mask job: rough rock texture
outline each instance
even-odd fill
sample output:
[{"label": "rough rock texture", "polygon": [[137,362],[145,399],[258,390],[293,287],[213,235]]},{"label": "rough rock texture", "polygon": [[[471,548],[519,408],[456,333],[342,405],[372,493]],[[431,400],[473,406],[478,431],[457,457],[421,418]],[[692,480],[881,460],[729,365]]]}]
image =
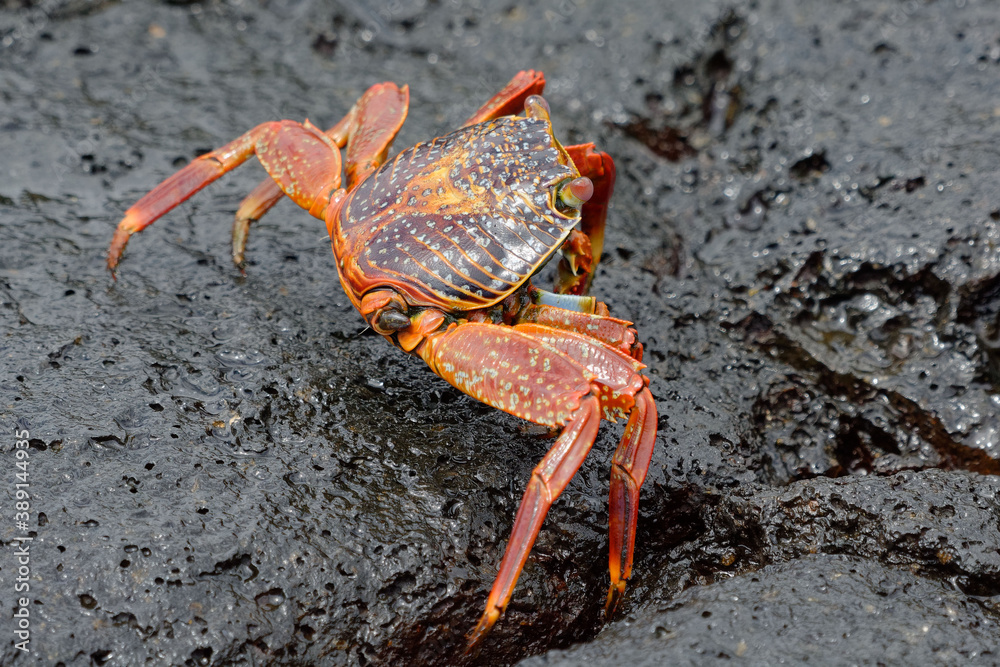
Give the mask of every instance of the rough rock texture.
[{"label": "rough rock texture", "polygon": [[[989,1],[885,2],[596,2],[548,0],[529,7],[465,1],[122,3],[5,1],[0,23],[0,408],[4,473],[0,600],[13,613],[15,602],[15,428],[30,431],[31,653],[16,651],[12,621],[0,621],[0,664],[482,664],[610,662],[705,664],[739,656],[756,665],[786,660],[870,663],[995,661],[1000,653],[1000,351],[1000,15]],[[617,160],[618,184],[595,293],[639,329],[661,418],[658,446],[643,493],[634,579],[615,619],[604,622],[608,464],[621,427],[605,426],[591,456],[552,510],[505,616],[476,656],[464,655],[464,637],[480,614],[529,471],[551,441],[454,390],[368,331],[339,289],[323,225],[286,201],[251,229],[246,278],[229,261],[229,219],[263,173],[246,166],[171,213],[130,243],[117,283],[104,271],[103,254],[121,213],[149,188],[191,159],[267,119],[290,118],[331,125],[370,84],[387,79],[411,85],[411,115],[396,144],[401,148],[452,129],[519,70],[543,69],[556,130],[565,143],[593,141]]]},{"label": "rough rock texture", "polygon": [[676,598],[673,604],[638,614],[630,623],[613,623],[597,642],[566,651],[555,650],[522,663],[525,667],[543,665],[624,665],[704,664],[734,660],[753,665],[800,664],[896,665],[901,664],[996,664],[996,620],[981,606],[950,586],[872,561],[836,556],[808,556],[784,564],[769,566],[747,577],[690,589]]},{"label": "rough rock texture", "polygon": [[[648,595],[629,618],[610,624],[594,642],[525,661],[524,665],[634,664],[641,665],[705,663],[717,659],[741,658],[752,664],[806,663],[835,664],[996,664],[1000,651],[996,638],[1000,629],[996,591],[1000,583],[999,480],[933,470],[917,473],[906,471],[889,477],[818,479],[793,483],[780,491],[751,484],[727,497],[708,500],[710,522],[699,537],[675,550],[649,579]],[[715,583],[677,591],[678,570],[710,572]]]}]

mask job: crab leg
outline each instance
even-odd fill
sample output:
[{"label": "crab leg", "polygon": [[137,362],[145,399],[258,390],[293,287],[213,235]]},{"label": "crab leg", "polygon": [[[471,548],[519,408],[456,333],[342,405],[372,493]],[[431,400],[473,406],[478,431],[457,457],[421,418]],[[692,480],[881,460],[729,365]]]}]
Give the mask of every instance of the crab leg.
[{"label": "crab leg", "polygon": [[604,612],[609,617],[613,613],[631,575],[638,514],[639,493],[649,467],[654,447],[657,428],[657,412],[653,398],[647,387],[635,395],[635,406],[630,415],[622,440],[613,457],[609,501],[609,569],[611,581]]},{"label": "crab leg", "polygon": [[[347,178],[346,188],[350,188],[358,181],[383,163],[389,147],[403,123],[407,114],[409,97],[407,85],[399,89],[392,81],[371,86],[340,121],[324,133],[340,148],[347,146],[346,166]],[[235,264],[242,269],[244,262],[244,254],[250,224],[258,220],[284,196],[280,186],[271,179],[265,179],[244,199],[236,213],[233,230],[233,259]]]},{"label": "crab leg", "polygon": [[517,513],[509,541],[487,601],[485,612],[468,638],[469,646],[474,645],[492,628],[507,606],[518,578],[550,507],[562,492],[582,464],[596,438],[600,420],[597,399],[591,395],[581,400],[580,407],[565,427],[554,445],[533,470]]},{"label": "crab leg", "polygon": [[629,420],[613,461],[610,498],[609,612],[617,601],[631,572],[639,491],[648,468],[656,433],[656,410],[641,371],[644,365],[614,344],[606,344],[586,334],[535,323],[521,323],[510,328],[486,323],[465,323],[430,335],[415,349],[433,371],[470,396],[509,413],[547,426],[564,426],[559,439],[534,470],[519,509],[509,541],[483,615],[469,638],[470,647],[479,641],[503,613],[548,509],[575,473],[592,446],[601,417],[612,420],[628,415]]},{"label": "crab leg", "polygon": [[[232,237],[232,255],[234,263],[242,269],[245,264],[244,256],[250,225],[265,215],[285,194],[280,187],[273,179],[267,178],[259,183],[241,203],[235,215]],[[344,148],[347,142],[347,131],[354,116],[354,107],[340,122],[324,133],[340,148]]]},{"label": "crab leg", "polygon": [[459,389],[484,403],[539,424],[564,428],[557,441],[533,471],[515,519],[514,526],[483,616],[469,637],[470,646],[476,644],[492,627],[504,610],[548,510],[581,465],[596,438],[600,420],[600,405],[591,383],[592,374],[566,355],[528,334],[502,326],[482,323],[465,323],[428,336],[416,350],[433,371]]},{"label": "crab leg", "polygon": [[581,333],[555,329],[539,324],[517,324],[515,330],[526,333],[567,355],[596,375],[594,382],[600,387],[598,394],[604,419],[614,420],[628,413],[629,418],[621,441],[613,457],[609,501],[609,570],[611,581],[605,609],[608,616],[613,612],[631,574],[638,510],[639,492],[649,467],[657,430],[657,413],[654,400],[648,389],[648,380],[640,374],[644,364],[619,348],[599,342]]},{"label": "crab leg", "polygon": [[465,127],[504,116],[520,114],[523,110],[525,100],[532,95],[540,95],[543,91],[545,83],[544,74],[533,70],[525,70],[517,73],[505,87],[496,94],[463,123],[461,127]]},{"label": "crab leg", "polygon": [[586,271],[577,271],[575,264],[586,265],[589,258],[576,259],[574,255],[577,251],[585,254],[586,250],[575,250],[576,243],[562,249],[564,256],[559,265],[555,291],[559,293],[576,294],[587,294],[603,249],[605,224],[608,205],[613,191],[615,180],[615,169],[613,161],[609,155],[595,150],[593,143],[565,147],[581,175],[590,178],[594,186],[593,196],[582,206],[581,219],[581,230],[590,242],[589,254],[592,258]]},{"label": "crab leg", "polygon": [[204,187],[235,168],[255,154],[273,179],[291,199],[315,216],[322,217],[332,193],[339,188],[341,165],[339,149],[325,134],[307,122],[303,124],[288,120],[264,123],[224,146],[198,158],[154,188],[129,209],[117,228],[108,252],[107,266],[114,271],[130,236],[146,227]]}]

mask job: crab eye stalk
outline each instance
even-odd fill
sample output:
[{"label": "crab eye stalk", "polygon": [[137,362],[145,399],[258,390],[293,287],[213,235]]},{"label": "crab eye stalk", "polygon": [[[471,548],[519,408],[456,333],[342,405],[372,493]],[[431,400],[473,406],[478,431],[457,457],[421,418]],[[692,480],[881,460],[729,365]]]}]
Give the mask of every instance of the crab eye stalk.
[{"label": "crab eye stalk", "polygon": [[547,102],[539,95],[530,95],[525,101],[525,112],[527,117],[545,120],[550,120],[550,108]]},{"label": "crab eye stalk", "polygon": [[579,209],[593,196],[594,188],[593,182],[587,177],[582,176],[565,183],[561,185],[558,194],[558,199],[560,203],[569,208]]}]

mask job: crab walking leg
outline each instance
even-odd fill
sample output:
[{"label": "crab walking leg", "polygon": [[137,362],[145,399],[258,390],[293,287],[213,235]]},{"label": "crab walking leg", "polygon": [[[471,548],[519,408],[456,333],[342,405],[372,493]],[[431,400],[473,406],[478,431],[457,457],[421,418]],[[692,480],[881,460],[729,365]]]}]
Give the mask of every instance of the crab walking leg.
[{"label": "crab walking leg", "polygon": [[526,70],[517,73],[505,87],[496,94],[463,123],[461,127],[465,127],[503,116],[520,114],[524,108],[524,102],[530,95],[542,95],[545,83],[544,74],[533,70]]},{"label": "crab walking leg", "polygon": [[572,358],[528,333],[500,325],[471,323],[457,324],[428,335],[415,350],[434,372],[468,395],[496,408],[539,424],[564,428],[555,444],[534,470],[521,503],[497,577],[489,596],[485,612],[469,639],[471,645],[479,641],[498,619],[506,606],[548,509],[578,469],[595,441],[600,420],[600,408],[593,374]]},{"label": "crab walking leg", "polygon": [[[348,147],[346,159],[348,176],[346,187],[350,187],[384,162],[388,149],[406,118],[409,98],[407,85],[400,88],[391,82],[384,82],[370,87],[339,122],[324,133],[340,148]],[[235,216],[233,231],[233,261],[242,270],[244,263],[244,254],[250,225],[258,220],[284,196],[280,186],[271,179],[264,179],[242,202]]]},{"label": "crab walking leg", "polygon": [[611,580],[604,613],[609,617],[614,611],[631,576],[638,512],[640,490],[648,470],[654,447],[657,428],[657,411],[649,388],[645,388],[635,396],[635,406],[630,415],[622,440],[613,457],[609,501],[609,571]]},{"label": "crab walking leg", "polygon": [[409,96],[409,87],[405,85],[399,88],[393,83],[388,82],[371,87],[357,104],[354,120],[350,123],[347,144],[345,167],[346,182],[348,189],[365,179],[385,162],[389,148],[405,120],[408,112]]},{"label": "crab walking leg", "polygon": [[600,421],[597,398],[591,395],[582,399],[580,407],[566,426],[554,445],[533,471],[518,510],[509,540],[483,614],[468,640],[470,646],[474,645],[492,628],[507,606],[518,578],[549,509],[581,466],[596,438]]},{"label": "crab walking leg", "polygon": [[241,203],[235,216],[232,234],[232,258],[235,265],[242,271],[245,265],[245,250],[248,238],[250,225],[258,220],[278,202],[284,195],[283,191],[272,179],[262,180]]},{"label": "crab walking leg", "polygon": [[[573,247],[563,249],[564,256],[559,265],[555,291],[559,293],[576,294],[587,294],[603,249],[604,233],[608,204],[613,192],[615,180],[615,168],[612,158],[605,153],[596,151],[593,143],[565,147],[581,175],[590,178],[594,187],[593,196],[582,206],[581,217],[581,231],[590,241],[589,258],[585,257],[578,261],[573,255],[574,251]],[[587,264],[589,259],[589,267],[581,272],[574,264]]]},{"label": "crab walking leg", "polygon": [[569,356],[594,374],[603,417],[613,421],[628,414],[628,421],[620,444],[613,457],[609,500],[609,570],[611,581],[606,606],[606,614],[613,612],[631,574],[640,489],[647,473],[653,450],[657,428],[657,413],[654,400],[648,389],[648,380],[639,373],[645,366],[626,351],[578,332],[554,329],[548,326],[533,323],[515,325],[515,330],[526,333]]},{"label": "crab walking leg", "polygon": [[162,182],[127,210],[114,235],[107,256],[108,269],[114,271],[131,235],[142,230],[166,213],[218,178],[234,169],[255,154],[273,179],[290,198],[313,215],[322,218],[332,193],[340,187],[341,160],[338,147],[323,133],[307,121],[303,124],[286,120],[262,124],[222,147],[198,158]]},{"label": "crab walking leg", "polygon": [[[245,249],[251,223],[258,221],[285,195],[280,186],[272,179],[266,178],[259,183],[241,203],[235,215],[232,237],[232,255],[234,264],[242,270],[245,264]],[[348,126],[354,115],[350,113],[333,127],[327,130],[325,134],[341,149],[346,145]]]}]

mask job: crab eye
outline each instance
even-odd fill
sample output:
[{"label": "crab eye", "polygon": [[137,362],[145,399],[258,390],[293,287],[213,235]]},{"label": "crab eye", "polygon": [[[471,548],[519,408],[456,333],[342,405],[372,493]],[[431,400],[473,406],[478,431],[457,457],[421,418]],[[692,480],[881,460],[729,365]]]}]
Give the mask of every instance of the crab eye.
[{"label": "crab eye", "polygon": [[540,95],[530,95],[525,101],[525,112],[528,117],[545,120],[549,120],[550,116],[550,109],[548,103]]},{"label": "crab eye", "polygon": [[593,196],[594,189],[593,182],[587,177],[582,176],[565,183],[560,186],[558,196],[559,202],[568,207],[579,209]]}]

